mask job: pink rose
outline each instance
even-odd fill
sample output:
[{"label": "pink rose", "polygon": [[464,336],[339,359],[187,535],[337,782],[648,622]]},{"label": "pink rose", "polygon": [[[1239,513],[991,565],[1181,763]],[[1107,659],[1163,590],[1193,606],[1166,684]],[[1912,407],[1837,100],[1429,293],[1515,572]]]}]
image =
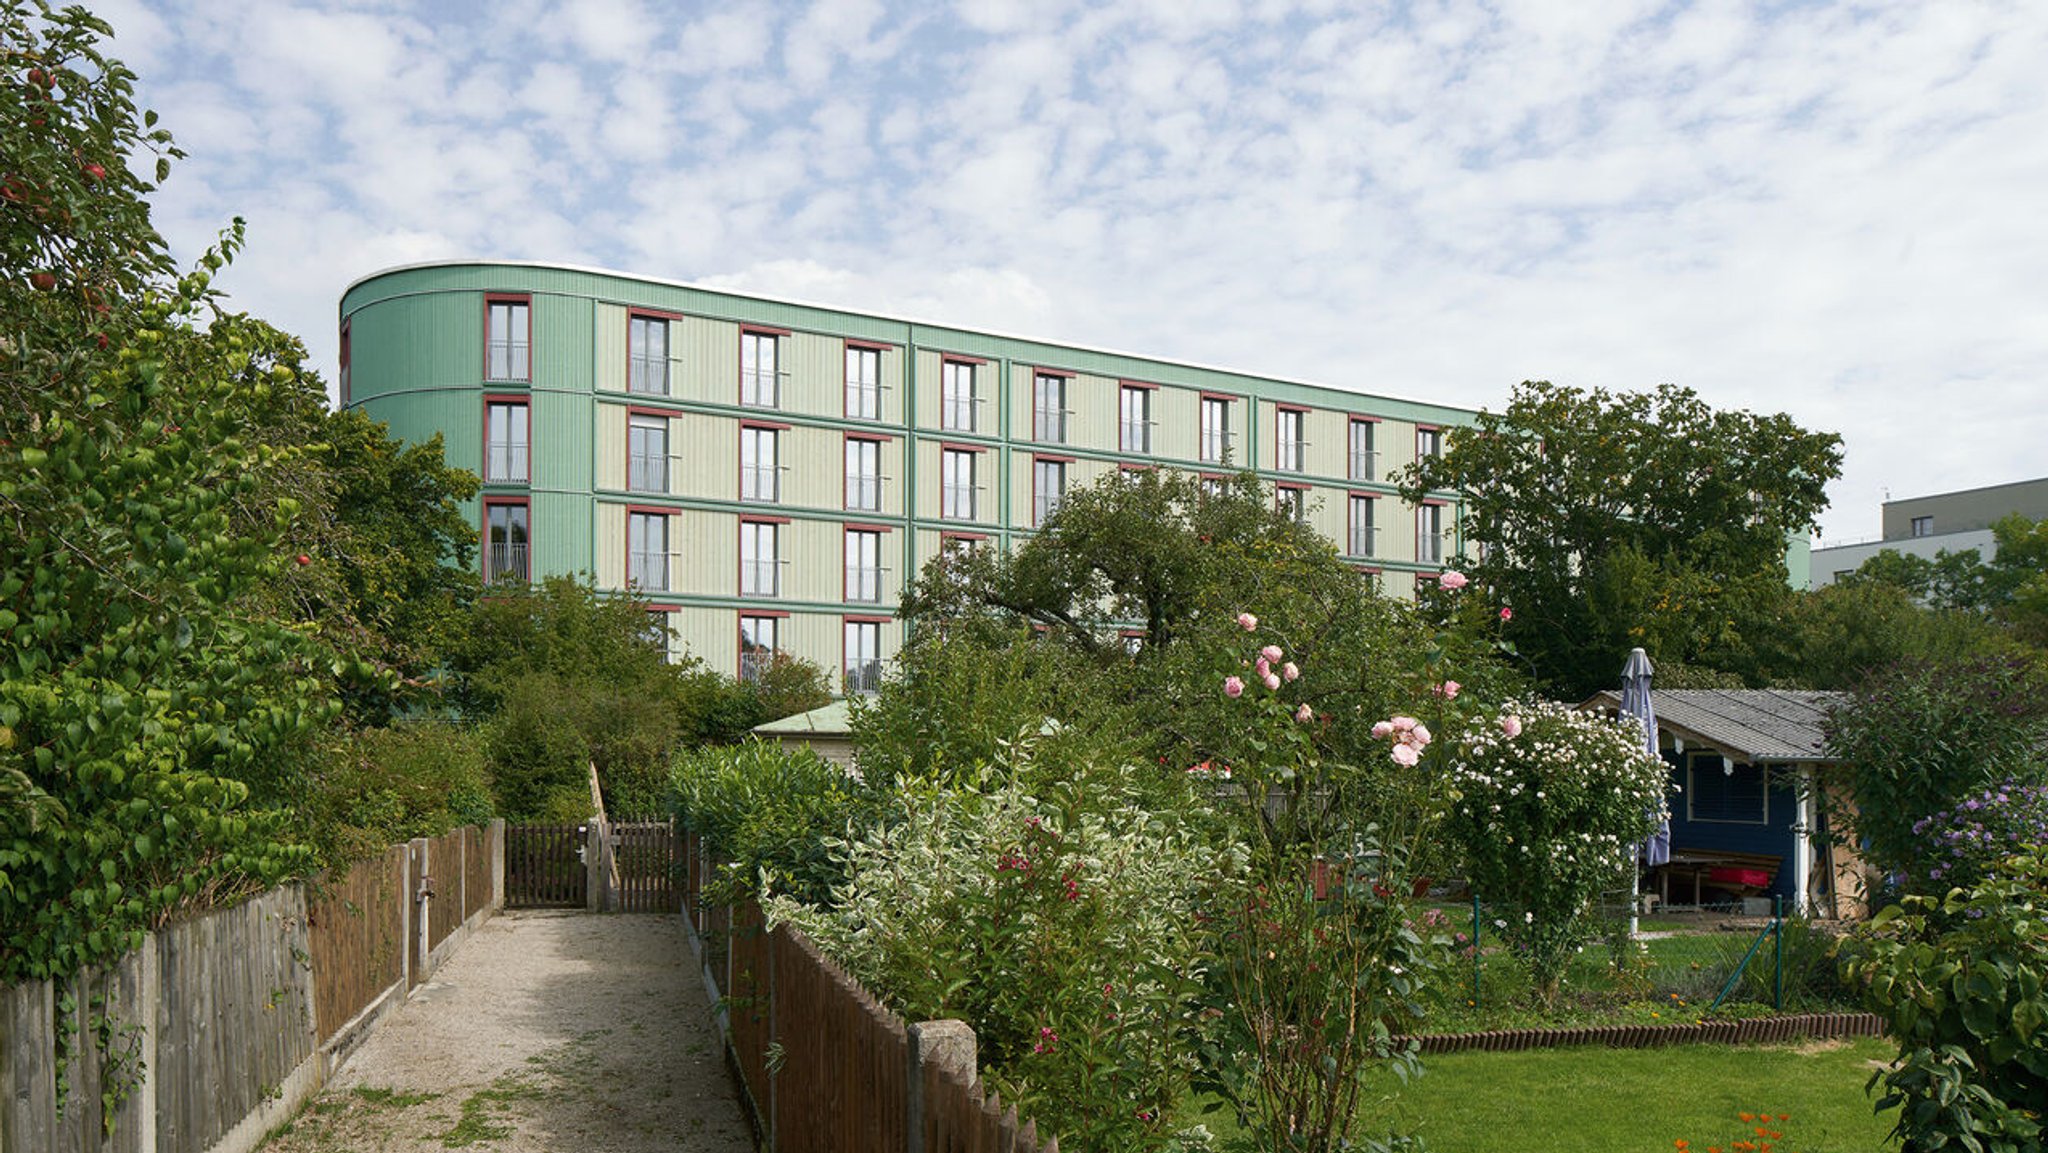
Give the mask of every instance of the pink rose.
[{"label": "pink rose", "polygon": [[1245,687],[1242,679],[1234,675],[1225,678],[1223,685],[1223,690],[1227,697],[1236,698],[1241,696]]},{"label": "pink rose", "polygon": [[1306,723],[1312,719],[1314,714],[1310,706],[1302,703],[1296,711],[1295,716],[1296,721],[1302,723]]},{"label": "pink rose", "polygon": [[1418,726],[1419,722],[1413,717],[1397,715],[1391,721],[1392,732],[1405,733],[1414,729]]},{"label": "pink rose", "polygon": [[1299,670],[1295,663],[1288,662],[1283,665],[1281,673],[1283,680],[1291,682],[1297,679],[1299,675]]},{"label": "pink rose", "polygon": [[1266,688],[1270,691],[1278,690],[1281,684],[1280,678],[1276,675],[1269,672],[1263,676],[1263,682]]},{"label": "pink rose", "polygon": [[1512,609],[1504,606],[1500,611],[1499,617],[1502,622],[1507,622],[1512,620],[1513,616]]},{"label": "pink rose", "polygon": [[1447,680],[1436,686],[1433,691],[1448,700],[1457,698],[1462,686],[1459,682]]},{"label": "pink rose", "polygon": [[1406,744],[1396,744],[1391,751],[1391,757],[1397,764],[1407,767],[1412,767],[1419,763],[1420,755],[1416,748]]},{"label": "pink rose", "polygon": [[1255,631],[1259,620],[1252,614],[1248,612],[1241,612],[1236,619],[1239,626],[1248,632]]},{"label": "pink rose", "polygon": [[1282,649],[1276,645],[1269,644],[1260,650],[1261,657],[1267,662],[1277,662],[1282,660],[1284,654]]},{"label": "pink rose", "polygon": [[1514,715],[1505,715],[1500,720],[1500,726],[1505,736],[1509,739],[1517,738],[1521,734],[1523,727],[1520,718]]},{"label": "pink rose", "polygon": [[1371,734],[1375,739],[1385,739],[1393,733],[1393,727],[1391,721],[1382,721],[1377,723],[1372,727]]},{"label": "pink rose", "polygon": [[1262,678],[1270,674],[1272,670],[1269,660],[1262,655],[1256,662],[1254,666],[1257,675]]},{"label": "pink rose", "polygon": [[1433,739],[1431,733],[1425,725],[1418,723],[1404,735],[1404,740],[1414,744],[1418,748],[1425,746]]},{"label": "pink rose", "polygon": [[1439,575],[1438,580],[1440,587],[1448,591],[1456,591],[1466,586],[1469,582],[1467,576],[1456,570],[1447,570]]}]

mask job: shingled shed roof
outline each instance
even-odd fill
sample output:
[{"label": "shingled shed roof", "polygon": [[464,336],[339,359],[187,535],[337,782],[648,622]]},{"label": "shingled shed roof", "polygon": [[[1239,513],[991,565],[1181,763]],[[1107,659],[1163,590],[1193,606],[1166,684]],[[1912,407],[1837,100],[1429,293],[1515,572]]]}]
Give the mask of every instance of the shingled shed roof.
[{"label": "shingled shed roof", "polygon": [[[1657,722],[1661,731],[1685,739],[1688,743],[1709,746],[1750,763],[1826,762],[1822,725],[1829,711],[1847,698],[1845,693],[1820,691],[1680,689],[1652,691]],[[1611,713],[1620,710],[1619,691],[1602,691],[1579,706]]]}]

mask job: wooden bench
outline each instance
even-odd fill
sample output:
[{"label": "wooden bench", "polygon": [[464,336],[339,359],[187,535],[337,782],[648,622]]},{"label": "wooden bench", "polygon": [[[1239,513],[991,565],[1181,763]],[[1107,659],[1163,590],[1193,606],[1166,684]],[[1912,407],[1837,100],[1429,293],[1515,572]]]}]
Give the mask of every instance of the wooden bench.
[{"label": "wooden bench", "polygon": [[1699,906],[1704,888],[1713,888],[1731,892],[1738,897],[1758,896],[1770,888],[1783,861],[1782,856],[1723,850],[1674,850],[1669,862],[1661,867],[1660,900],[1665,907],[1669,907],[1672,876],[1689,877],[1692,883],[1692,903]]}]

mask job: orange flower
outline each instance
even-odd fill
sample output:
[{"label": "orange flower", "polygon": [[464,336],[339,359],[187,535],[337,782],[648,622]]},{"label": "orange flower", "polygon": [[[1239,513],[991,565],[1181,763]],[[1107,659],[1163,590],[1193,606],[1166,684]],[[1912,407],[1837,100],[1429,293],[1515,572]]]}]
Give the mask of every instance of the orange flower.
[{"label": "orange flower", "polygon": [[1740,1121],[1747,1123],[1755,1120],[1755,1115],[1748,1112],[1742,1112],[1737,1114]]},{"label": "orange flower", "polygon": [[1789,1120],[1789,1115],[1781,1113],[1776,1115],[1776,1120],[1783,1122]]},{"label": "orange flower", "polygon": [[1681,1150],[1685,1150],[1689,1148],[1689,1143],[1683,1138],[1674,1140],[1674,1148]]}]

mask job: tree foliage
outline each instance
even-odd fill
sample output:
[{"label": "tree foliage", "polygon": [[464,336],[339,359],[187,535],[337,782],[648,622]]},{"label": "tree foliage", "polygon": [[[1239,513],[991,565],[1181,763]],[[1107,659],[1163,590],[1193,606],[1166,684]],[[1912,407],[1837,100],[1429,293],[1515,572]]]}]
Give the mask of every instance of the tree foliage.
[{"label": "tree foliage", "polygon": [[1788,534],[1811,529],[1842,459],[1839,436],[1802,430],[1788,416],[1712,410],[1691,390],[1664,384],[1652,392],[1618,392],[1527,382],[1516,388],[1504,412],[1481,412],[1472,427],[1452,429],[1443,455],[1420,459],[1401,477],[1405,499],[1450,489],[1466,494],[1460,537],[1467,547],[1483,547],[1471,574],[1514,612],[1506,633],[1550,691],[1573,700],[1613,681],[1620,654],[1642,644],[1659,661],[1727,670],[1754,682],[1765,675],[1755,644],[1787,597],[1784,557]]},{"label": "tree foliage", "polygon": [[0,21],[7,61],[0,79],[1,246],[9,263],[0,284],[0,780],[12,782],[0,825],[0,979],[61,974],[117,955],[178,906],[269,881],[306,858],[285,840],[273,756],[309,738],[333,713],[326,686],[334,657],[312,636],[253,608],[258,591],[276,578],[295,505],[265,496],[265,484],[295,453],[254,442],[244,414],[292,382],[287,368],[246,376],[255,351],[233,324],[210,323],[209,279],[240,243],[239,223],[194,271],[176,278],[141,197],[152,187],[131,172],[130,158],[174,155],[169,139],[132,105],[132,76],[94,46],[109,30],[84,11],[8,5]]}]

